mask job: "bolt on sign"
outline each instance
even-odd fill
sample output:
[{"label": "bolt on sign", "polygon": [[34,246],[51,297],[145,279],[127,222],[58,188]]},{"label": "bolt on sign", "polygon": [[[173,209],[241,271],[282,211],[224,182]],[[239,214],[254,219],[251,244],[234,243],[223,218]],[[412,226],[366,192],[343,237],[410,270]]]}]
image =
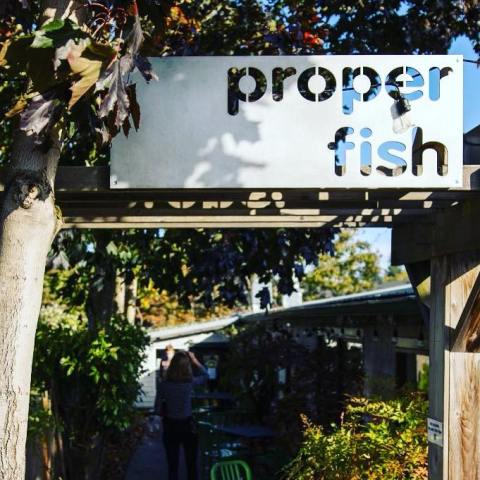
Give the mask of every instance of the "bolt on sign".
[{"label": "bolt on sign", "polygon": [[359,56],[170,57],[152,60],[160,81],[144,86],[139,82],[139,99],[142,115],[139,132],[131,132],[128,139],[118,137],[112,148],[111,188],[437,188],[460,187],[462,182],[463,61],[461,56]]}]

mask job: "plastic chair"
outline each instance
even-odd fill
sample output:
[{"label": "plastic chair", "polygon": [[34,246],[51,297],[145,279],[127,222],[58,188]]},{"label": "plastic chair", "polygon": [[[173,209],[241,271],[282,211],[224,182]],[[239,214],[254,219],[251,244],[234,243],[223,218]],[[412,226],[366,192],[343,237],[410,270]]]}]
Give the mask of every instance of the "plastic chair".
[{"label": "plastic chair", "polygon": [[216,463],[212,468],[210,474],[210,480],[252,480],[252,474],[250,468],[247,463],[241,460],[233,460],[231,461],[225,461]]}]

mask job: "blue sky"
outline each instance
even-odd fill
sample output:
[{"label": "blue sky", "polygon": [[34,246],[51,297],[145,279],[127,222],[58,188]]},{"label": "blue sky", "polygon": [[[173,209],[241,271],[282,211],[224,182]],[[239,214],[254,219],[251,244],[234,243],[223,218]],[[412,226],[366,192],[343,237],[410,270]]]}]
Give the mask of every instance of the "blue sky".
[{"label": "blue sky", "polygon": [[[464,132],[468,131],[480,124],[480,96],[479,92],[480,86],[480,69],[474,64],[468,63],[464,63]],[[370,242],[375,250],[381,255],[382,261],[382,267],[385,268],[390,264],[391,238],[391,230],[386,228],[371,228],[367,229],[359,229],[357,236]],[[474,51],[470,42],[465,38],[459,38],[453,44],[449,52],[451,54],[459,54],[463,55],[465,59],[476,60],[477,56]]]}]

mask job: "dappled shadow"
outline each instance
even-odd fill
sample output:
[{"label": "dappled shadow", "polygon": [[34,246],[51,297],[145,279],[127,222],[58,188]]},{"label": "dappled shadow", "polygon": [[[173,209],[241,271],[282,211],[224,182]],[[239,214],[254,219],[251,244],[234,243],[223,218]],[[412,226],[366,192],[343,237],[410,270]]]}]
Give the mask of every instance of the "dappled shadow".
[{"label": "dappled shadow", "polygon": [[[239,146],[242,142],[252,143],[259,140],[258,126],[256,122],[247,120],[243,111],[236,116],[226,119],[235,123],[235,130],[216,116],[209,116],[212,109],[212,102],[223,102],[225,113],[227,109],[227,92],[225,78],[213,78],[210,71],[197,67],[198,58],[189,58],[189,76],[181,72],[177,64],[169,59],[154,60],[154,65],[162,61],[162,67],[157,67],[161,77],[159,82],[139,88],[139,100],[142,116],[139,132],[131,132],[128,139],[123,137],[116,140],[112,149],[112,171],[119,177],[119,186],[132,187],[145,187],[162,185],[166,188],[191,187],[195,188],[210,187],[241,187],[240,173],[244,168],[262,169],[262,162],[250,161],[238,155]],[[212,85],[210,91],[222,91],[217,95],[202,95],[197,92],[204,91],[194,86],[208,83]],[[232,133],[233,130],[242,132],[241,138]],[[115,161],[120,158],[128,159],[121,164]],[[122,179],[128,179],[128,184],[123,184]],[[184,124],[192,125],[186,131]],[[217,111],[223,109],[217,103]]]}]

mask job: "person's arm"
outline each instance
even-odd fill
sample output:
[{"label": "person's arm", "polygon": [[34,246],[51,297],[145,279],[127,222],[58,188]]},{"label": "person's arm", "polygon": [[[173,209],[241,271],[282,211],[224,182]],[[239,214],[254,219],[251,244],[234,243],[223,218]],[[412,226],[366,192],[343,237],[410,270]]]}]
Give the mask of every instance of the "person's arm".
[{"label": "person's arm", "polygon": [[193,352],[188,352],[192,365],[197,372],[194,376],[193,381],[194,385],[204,384],[207,379],[208,381],[208,373],[205,367],[198,360]]}]

